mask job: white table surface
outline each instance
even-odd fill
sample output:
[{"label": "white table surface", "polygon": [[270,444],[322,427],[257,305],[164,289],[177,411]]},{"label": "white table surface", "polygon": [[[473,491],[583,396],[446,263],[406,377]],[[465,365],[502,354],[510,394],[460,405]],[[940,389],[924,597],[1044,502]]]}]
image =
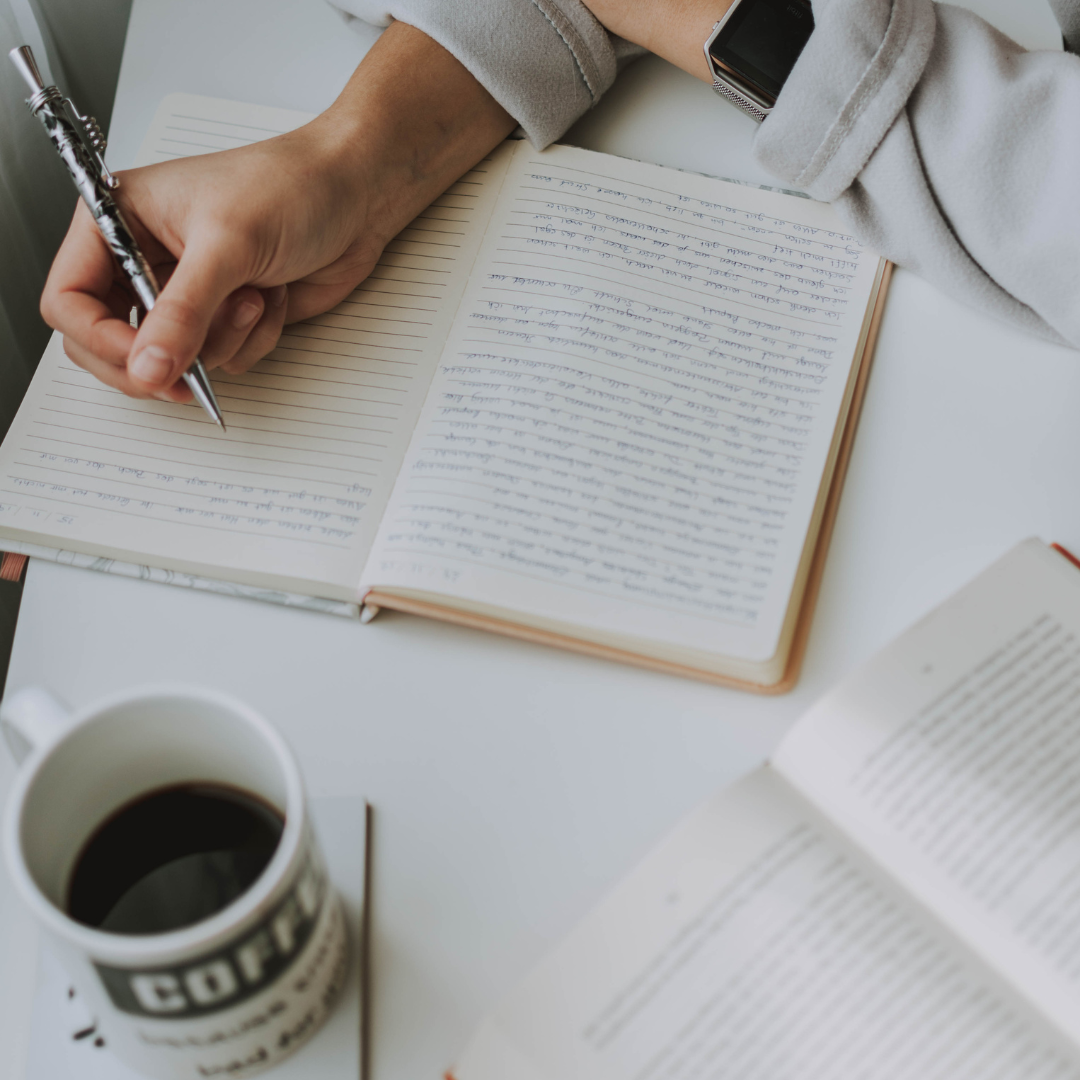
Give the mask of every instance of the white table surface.
[{"label": "white table surface", "polygon": [[[1034,534],[1080,548],[1080,504],[1075,477],[1080,456],[1080,356],[1030,338],[957,305],[908,273],[894,279],[801,682],[791,695],[764,699],[389,613],[367,625],[33,561],[30,566],[7,686],[44,684],[75,705],[136,682],[188,679],[238,693],[280,726],[298,753],[313,794],[366,794],[378,807],[374,869],[374,1080],[435,1080],[456,1058],[477,1021],[679,817],[719,786],[765,756],[808,705],[852,668],[1021,538]],[[322,0],[135,0],[113,121],[112,163],[128,164],[162,95],[188,91],[315,111],[329,104],[375,35],[347,30]],[[764,180],[748,156],[753,123],[716,100],[709,88],[651,58],[636,65],[567,139],[589,147],[722,175]],[[35,937],[0,873],[0,1072],[21,1077]],[[969,0],[1026,45],[1048,47],[1060,40],[1045,0]],[[0,795],[10,786],[12,766],[0,753]]]}]

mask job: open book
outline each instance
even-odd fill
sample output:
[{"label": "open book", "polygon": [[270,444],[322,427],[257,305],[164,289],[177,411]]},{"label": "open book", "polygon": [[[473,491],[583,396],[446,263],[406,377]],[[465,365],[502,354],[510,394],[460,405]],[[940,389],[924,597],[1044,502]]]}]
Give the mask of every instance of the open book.
[{"label": "open book", "polygon": [[[829,207],[804,199],[567,147],[537,152],[527,142],[499,147],[396,238],[370,278],[334,312],[287,329],[275,351],[248,375],[212,378],[229,430],[216,431],[196,407],[128,400],[70,364],[54,339],[0,453],[0,537],[264,588],[419,612],[691,674],[782,689],[794,678],[846,460],[888,266],[849,237]],[[164,101],[144,146],[141,163],[233,146],[298,126],[302,114],[176,94]]]},{"label": "open book", "polygon": [[1035,540],[1021,544],[844,682],[799,721],[770,764],[722,792],[684,821],[484,1023],[455,1072],[457,1080],[887,1080],[1058,1080],[1080,1077],[1080,571],[1066,558]]}]

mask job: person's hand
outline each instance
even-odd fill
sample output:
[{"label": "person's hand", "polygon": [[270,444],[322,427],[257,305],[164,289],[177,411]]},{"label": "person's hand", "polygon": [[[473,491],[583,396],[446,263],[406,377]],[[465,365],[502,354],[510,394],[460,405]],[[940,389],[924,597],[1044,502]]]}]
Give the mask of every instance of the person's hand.
[{"label": "person's hand", "polygon": [[207,367],[243,372],[273,348],[285,322],[306,318],[335,306],[370,273],[386,243],[433,199],[510,132],[514,122],[450,54],[415,28],[396,22],[381,37],[333,107],[301,129],[251,146],[122,172],[118,202],[164,289],[137,331],[128,322],[133,299],[89,213],[81,202],[51,270],[42,298],[42,315],[63,334],[67,355],[102,381],[130,395],[183,402],[192,396],[180,377],[198,354]]},{"label": "person's hand", "polygon": [[246,370],[275,345],[285,320],[302,318],[335,305],[369,272],[387,238],[371,218],[373,198],[362,177],[341,176],[333,142],[316,125],[252,146],[121,173],[122,208],[164,290],[137,333],[128,323],[132,297],[84,204],[80,204],[51,271],[42,299],[42,313],[50,324],[64,332],[67,356],[103,381],[133,396],[185,400],[191,393],[178,379],[198,352],[208,369]]}]

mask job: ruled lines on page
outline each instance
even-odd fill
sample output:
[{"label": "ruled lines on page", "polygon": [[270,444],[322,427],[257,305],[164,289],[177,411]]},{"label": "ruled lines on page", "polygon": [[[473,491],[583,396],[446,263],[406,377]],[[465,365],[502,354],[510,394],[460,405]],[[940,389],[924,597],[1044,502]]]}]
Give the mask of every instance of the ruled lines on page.
[{"label": "ruled lines on page", "polygon": [[558,146],[515,162],[438,374],[370,567],[382,584],[455,590],[552,618],[571,617],[604,628],[696,646],[708,645],[758,660],[773,655],[834,433],[877,264],[820,204]]},{"label": "ruled lines on page", "polygon": [[[105,386],[67,360],[54,340],[12,437],[5,442],[0,490],[0,524],[19,532],[50,533],[65,546],[127,552],[177,568],[197,564],[201,570],[244,581],[267,574],[340,599],[355,597],[361,569],[427,389],[483,229],[473,227],[493,201],[491,178],[502,174],[487,161],[457,183],[390,244],[372,276],[332,312],[286,328],[274,351],[246,375],[211,374],[229,428],[223,434],[209,425],[198,407],[131,400]],[[140,159],[144,163],[240,145],[290,129],[307,118],[302,114],[174,94],[158,113]]]}]

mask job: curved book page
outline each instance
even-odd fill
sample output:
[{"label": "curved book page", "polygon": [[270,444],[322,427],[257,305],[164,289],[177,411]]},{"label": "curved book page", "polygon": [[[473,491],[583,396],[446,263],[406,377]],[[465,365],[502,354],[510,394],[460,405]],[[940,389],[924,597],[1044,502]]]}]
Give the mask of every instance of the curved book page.
[{"label": "curved book page", "polygon": [[808,200],[562,146],[540,153],[519,145],[364,577],[364,585],[413,597],[448,598],[471,610],[622,647],[636,641],[672,657],[726,657],[760,664],[776,657],[801,591],[851,398],[882,262],[848,235],[829,207]]},{"label": "curved book page", "polygon": [[804,717],[778,750],[775,766],[950,927],[1074,1039],[1080,1039],[1080,573],[1072,563],[1037,540],[1028,539],[847,679]]},{"label": "curved book page", "polygon": [[453,1072],[457,1080],[835,1080],[839,1077],[873,1077],[882,1080],[953,1080],[958,1076],[1002,1080],[1075,1080],[1080,1074],[1074,1051],[1004,983],[878,870],[776,774],[766,767],[713,798],[675,829],[482,1024]]}]

